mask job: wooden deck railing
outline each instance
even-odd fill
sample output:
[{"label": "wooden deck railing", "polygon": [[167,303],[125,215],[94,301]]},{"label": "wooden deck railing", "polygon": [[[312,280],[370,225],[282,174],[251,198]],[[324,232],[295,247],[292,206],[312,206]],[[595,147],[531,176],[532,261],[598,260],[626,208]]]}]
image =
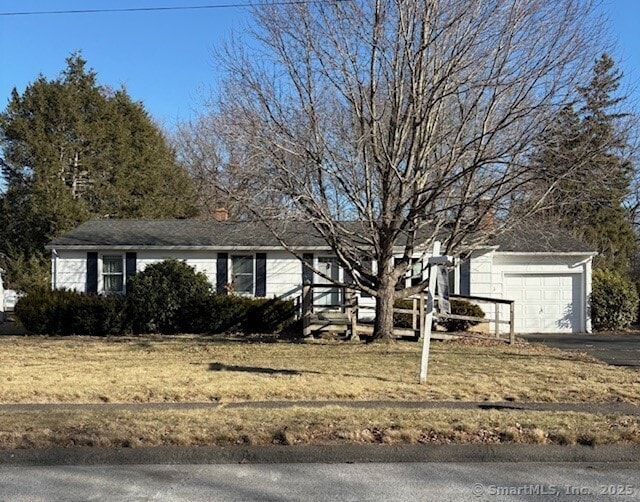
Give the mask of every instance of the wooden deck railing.
[{"label": "wooden deck railing", "polygon": [[[304,284],[300,304],[300,315],[302,319],[304,336],[310,336],[316,331],[328,331],[347,334],[352,338],[358,338],[359,332],[372,332],[371,327],[363,324],[358,323],[359,312],[366,310],[373,310],[374,307],[358,304],[358,295],[355,289],[344,286],[338,286],[323,284]],[[450,298],[466,300],[475,303],[490,303],[494,305],[494,319],[452,314],[445,314],[435,313],[435,317],[480,322],[494,322],[495,337],[500,338],[501,333],[500,326],[509,324],[509,343],[514,343],[515,339],[514,324],[514,301],[486,297],[474,296],[451,295]],[[426,302],[425,293],[406,298],[412,302],[412,308],[394,308],[394,314],[412,314],[412,328],[397,331],[407,335],[407,331],[412,331],[415,339],[421,339],[425,332],[425,312]],[[338,290],[340,302],[335,304],[324,302],[320,304],[314,302],[314,289],[330,289]],[[509,305],[509,320],[502,320],[500,309],[500,305]]]}]

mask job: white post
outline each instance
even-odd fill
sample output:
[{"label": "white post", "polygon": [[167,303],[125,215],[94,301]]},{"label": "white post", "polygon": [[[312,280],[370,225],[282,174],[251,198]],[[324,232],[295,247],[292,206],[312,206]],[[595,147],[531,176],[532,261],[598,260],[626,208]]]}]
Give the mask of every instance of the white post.
[{"label": "white post", "polygon": [[[428,368],[428,362],[430,346],[431,329],[433,318],[434,299],[436,280],[436,272],[433,264],[429,263],[429,280],[427,292],[426,313],[422,312],[419,315],[424,316],[424,333],[420,369],[420,376],[419,380],[420,384],[426,383]],[[441,245],[439,241],[435,241],[433,247],[432,257],[440,256],[440,247]]]}]

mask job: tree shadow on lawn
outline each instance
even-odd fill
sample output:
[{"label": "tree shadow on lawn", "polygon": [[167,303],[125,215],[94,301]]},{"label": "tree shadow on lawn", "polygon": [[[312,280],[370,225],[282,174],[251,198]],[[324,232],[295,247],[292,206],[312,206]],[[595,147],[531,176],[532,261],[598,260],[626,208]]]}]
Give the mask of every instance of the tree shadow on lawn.
[{"label": "tree shadow on lawn", "polygon": [[[327,375],[330,373],[311,370],[301,370],[278,368],[260,367],[233,365],[229,365],[222,363],[215,362],[209,364],[209,371],[224,371],[239,372],[256,373],[270,375],[281,375],[296,376],[304,374]],[[385,378],[377,376],[365,375],[341,374],[336,376],[373,379],[386,382],[395,382],[395,380]]]},{"label": "tree shadow on lawn", "polygon": [[279,369],[263,367],[244,366],[234,365],[228,365],[221,363],[209,363],[209,371],[224,371],[243,372],[254,373],[286,375],[300,375],[304,373],[321,374],[321,372],[304,370],[304,371],[289,369]]}]

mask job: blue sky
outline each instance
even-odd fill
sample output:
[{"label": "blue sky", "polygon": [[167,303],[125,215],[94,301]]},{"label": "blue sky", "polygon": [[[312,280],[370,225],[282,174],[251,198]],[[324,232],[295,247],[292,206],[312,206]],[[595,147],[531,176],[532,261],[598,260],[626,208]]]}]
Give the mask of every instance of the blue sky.
[{"label": "blue sky", "polygon": [[[21,91],[41,73],[52,79],[65,67],[65,59],[72,51],[81,50],[89,65],[97,71],[100,83],[118,88],[123,84],[133,99],[142,101],[149,112],[164,127],[171,128],[177,121],[187,119],[202,106],[203,99],[218,77],[210,51],[223,42],[233,30],[240,30],[249,20],[247,9],[240,7],[171,11],[22,16],[0,16],[0,109],[4,109],[13,86]],[[625,74],[625,86],[636,89],[632,96],[640,103],[640,0],[604,0],[602,9],[610,21],[610,32],[616,47],[613,53]],[[0,0],[0,13],[61,10],[216,5],[245,2],[242,0]]]}]

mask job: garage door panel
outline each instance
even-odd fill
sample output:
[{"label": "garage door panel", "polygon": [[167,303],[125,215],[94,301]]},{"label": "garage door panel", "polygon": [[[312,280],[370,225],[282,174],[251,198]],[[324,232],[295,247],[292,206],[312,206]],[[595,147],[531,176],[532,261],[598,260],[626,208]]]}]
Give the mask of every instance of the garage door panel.
[{"label": "garage door panel", "polygon": [[521,311],[524,315],[529,316],[538,316],[540,312],[540,307],[537,305],[526,304],[521,306]]},{"label": "garage door panel", "polygon": [[[542,296],[542,291],[537,289],[532,289],[534,286],[527,286],[527,288],[529,288],[524,291],[524,299],[525,301],[536,300],[540,300]],[[535,285],[536,288],[540,286],[536,286]]]},{"label": "garage door panel", "polygon": [[578,274],[512,274],[504,276],[505,297],[515,301],[515,332],[565,332],[578,331],[582,328],[581,323],[581,286],[582,276]]},{"label": "garage door panel", "polygon": [[560,318],[564,316],[564,312],[562,308],[558,305],[547,305],[544,309],[544,314],[548,316],[552,316],[555,318]]},{"label": "garage door panel", "polygon": [[555,289],[544,289],[542,293],[543,297],[543,299],[547,302],[558,302],[559,300],[564,299],[563,297],[563,293],[557,289],[553,288]]}]

